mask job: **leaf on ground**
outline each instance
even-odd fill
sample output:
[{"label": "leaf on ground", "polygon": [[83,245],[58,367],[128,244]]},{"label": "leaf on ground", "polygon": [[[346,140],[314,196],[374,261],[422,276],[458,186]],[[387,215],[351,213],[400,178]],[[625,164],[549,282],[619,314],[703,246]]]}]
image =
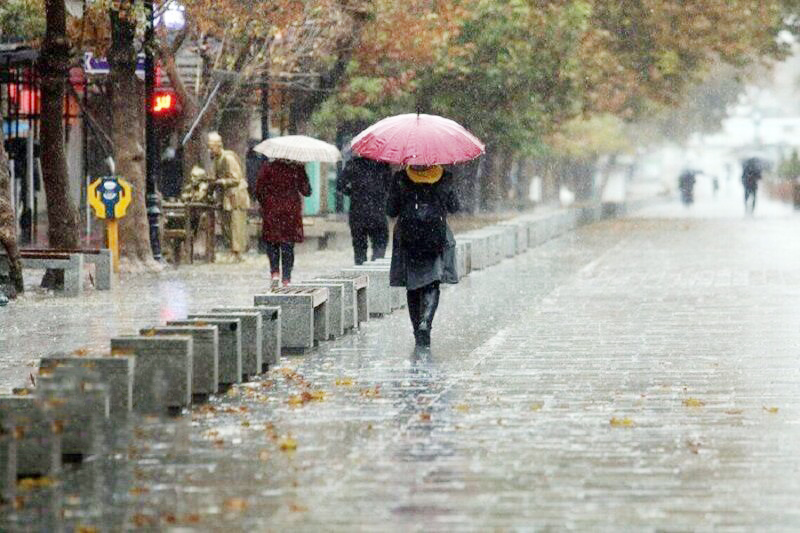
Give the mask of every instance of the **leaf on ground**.
[{"label": "leaf on ground", "polygon": [[334,383],[338,386],[351,386],[354,384],[354,380],[352,378],[346,377],[342,377],[344,378],[337,378]]},{"label": "leaf on ground", "polygon": [[726,409],[725,414],[732,415],[738,415],[743,414],[744,410],[742,409],[730,409],[732,410],[727,410]]},{"label": "leaf on ground", "polygon": [[687,441],[687,446],[690,451],[694,454],[698,454],[701,447],[701,445],[699,442]]},{"label": "leaf on ground", "polygon": [[130,356],[135,355],[135,351],[133,349],[127,348],[115,348],[111,350],[111,356]]},{"label": "leaf on ground", "polygon": [[695,408],[699,408],[705,406],[705,402],[699,399],[695,398],[688,398],[683,400],[682,404],[686,407]]},{"label": "leaf on ground", "polygon": [[81,357],[87,356],[89,352],[88,348],[80,348],[73,351],[73,355]]},{"label": "leaf on ground", "polygon": [[630,428],[636,426],[633,420],[627,417],[619,418],[613,416],[610,420],[610,426],[618,428]]},{"label": "leaf on ground", "polygon": [[262,449],[259,453],[258,457],[260,461],[267,461],[270,459],[271,455],[269,451],[265,449]]},{"label": "leaf on ground", "polygon": [[98,533],[99,529],[97,527],[93,526],[77,525],[74,531],[77,533]]},{"label": "leaf on ground", "polygon": [[156,335],[156,330],[153,328],[151,328],[151,329],[143,331],[141,334],[142,336],[147,337],[152,337]]},{"label": "leaf on ground", "polygon": [[156,525],[156,521],[155,517],[139,513],[132,515],[132,521],[135,526],[140,528],[147,527],[151,527]]},{"label": "leaf on ground", "polygon": [[364,389],[360,391],[361,396],[369,398],[375,398],[380,397],[380,385],[375,385],[377,386]]},{"label": "leaf on ground", "polygon": [[298,444],[296,440],[290,436],[282,437],[279,442],[279,446],[280,450],[285,452],[294,451],[297,449]]},{"label": "leaf on ground", "polygon": [[48,488],[54,485],[55,481],[53,478],[46,476],[40,477],[29,477],[23,478],[17,481],[17,488],[21,491],[26,491],[44,488]]},{"label": "leaf on ground", "polygon": [[246,499],[242,498],[230,498],[224,502],[223,506],[226,511],[233,512],[242,512],[248,509],[248,503]]},{"label": "leaf on ground", "polygon": [[777,407],[769,407],[765,406],[764,405],[763,410],[770,414],[776,414],[779,412],[779,408]]},{"label": "leaf on ground", "polygon": [[308,508],[305,506],[293,502],[289,504],[289,508],[291,512],[307,512]]},{"label": "leaf on ground", "polygon": [[150,492],[149,488],[145,487],[134,487],[129,490],[129,494],[134,496],[146,494]]},{"label": "leaf on ground", "polygon": [[431,421],[431,414],[429,413],[420,413],[419,417],[421,421],[427,422]]},{"label": "leaf on ground", "polygon": [[543,404],[539,402],[538,402],[531,404],[530,409],[530,410],[535,412],[537,411],[539,411],[543,408]]},{"label": "leaf on ground", "polygon": [[459,412],[467,412],[471,409],[470,408],[467,404],[459,404],[455,406],[455,410]]}]

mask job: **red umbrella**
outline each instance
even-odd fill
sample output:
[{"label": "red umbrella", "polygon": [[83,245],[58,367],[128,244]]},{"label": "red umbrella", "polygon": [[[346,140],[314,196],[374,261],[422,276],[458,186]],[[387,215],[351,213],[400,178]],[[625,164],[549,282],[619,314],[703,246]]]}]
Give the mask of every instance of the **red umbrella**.
[{"label": "red umbrella", "polygon": [[448,164],[469,161],[483,154],[485,150],[484,144],[477,138],[456,122],[436,115],[410,113],[385,118],[363,131],[353,139],[351,147],[353,152],[363,157],[389,163],[408,165],[423,165]]}]

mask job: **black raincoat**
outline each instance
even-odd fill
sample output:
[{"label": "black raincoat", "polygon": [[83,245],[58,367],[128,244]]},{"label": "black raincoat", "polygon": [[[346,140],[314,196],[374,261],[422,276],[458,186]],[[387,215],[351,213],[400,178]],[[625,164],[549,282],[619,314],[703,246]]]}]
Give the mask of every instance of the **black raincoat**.
[{"label": "black raincoat", "polygon": [[[390,274],[390,286],[404,287],[408,290],[415,290],[435,282],[454,284],[458,283],[455,241],[451,229],[447,227],[447,244],[441,253],[430,253],[407,249],[403,246],[401,237],[402,227],[397,223],[394,228]],[[433,187],[448,213],[456,213],[459,209],[459,202],[452,183],[453,179],[451,174],[445,171],[440,180],[433,184],[414,184],[403,170],[394,175],[387,204],[387,215],[395,218],[401,213],[406,202],[413,202],[415,197],[413,193],[415,188]]]},{"label": "black raincoat", "polygon": [[357,157],[347,163],[337,184],[337,189],[344,194],[350,196],[351,202],[349,219],[351,226],[364,226],[387,225],[386,216],[386,208],[387,194],[391,177],[391,168],[388,164],[363,158]]}]

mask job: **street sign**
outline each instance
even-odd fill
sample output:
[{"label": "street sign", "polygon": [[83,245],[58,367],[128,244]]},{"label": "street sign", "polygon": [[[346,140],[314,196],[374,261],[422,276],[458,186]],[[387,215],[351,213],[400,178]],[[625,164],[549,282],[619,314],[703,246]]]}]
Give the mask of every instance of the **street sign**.
[{"label": "street sign", "polygon": [[[96,57],[90,52],[86,52],[84,55],[84,71],[90,75],[104,75],[110,73],[110,65],[107,59],[103,57]],[[135,70],[136,75],[142,78],[144,75],[145,70],[144,65],[144,53],[138,54]]]},{"label": "street sign", "polygon": [[124,217],[127,209],[132,200],[132,187],[128,182],[115,176],[102,177],[94,181],[89,185],[87,193],[89,203],[94,210],[97,217],[101,219],[112,220]]}]

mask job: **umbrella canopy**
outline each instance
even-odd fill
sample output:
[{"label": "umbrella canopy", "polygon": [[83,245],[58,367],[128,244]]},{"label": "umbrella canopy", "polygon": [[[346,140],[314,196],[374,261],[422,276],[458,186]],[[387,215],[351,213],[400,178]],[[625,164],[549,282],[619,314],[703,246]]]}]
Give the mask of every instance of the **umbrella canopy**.
[{"label": "umbrella canopy", "polygon": [[334,163],[341,159],[341,155],[336,146],[311,137],[300,135],[291,135],[266,139],[254,147],[253,150],[271,158],[283,159],[301,162],[310,162],[314,161]]},{"label": "umbrella canopy", "polygon": [[363,157],[389,163],[409,165],[424,165],[447,164],[469,161],[483,154],[485,150],[484,144],[477,138],[456,122],[441,116],[411,113],[386,118],[369,127],[354,138],[351,145],[353,151]]}]

